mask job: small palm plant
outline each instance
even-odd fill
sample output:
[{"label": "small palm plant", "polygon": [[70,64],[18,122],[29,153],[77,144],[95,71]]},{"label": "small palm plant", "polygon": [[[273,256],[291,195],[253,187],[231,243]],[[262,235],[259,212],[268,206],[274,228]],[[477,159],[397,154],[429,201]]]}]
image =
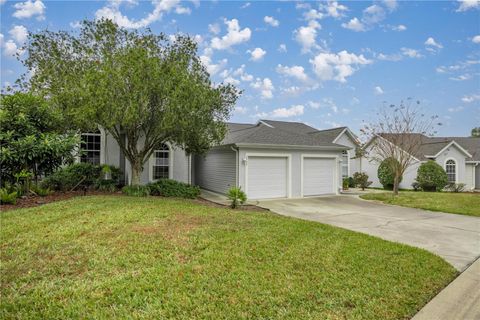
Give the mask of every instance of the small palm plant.
[{"label": "small palm plant", "polygon": [[247,198],[246,194],[242,191],[240,187],[231,187],[228,192],[227,195],[228,199],[232,201],[231,204],[231,208],[236,209],[241,204],[245,203],[247,199]]}]

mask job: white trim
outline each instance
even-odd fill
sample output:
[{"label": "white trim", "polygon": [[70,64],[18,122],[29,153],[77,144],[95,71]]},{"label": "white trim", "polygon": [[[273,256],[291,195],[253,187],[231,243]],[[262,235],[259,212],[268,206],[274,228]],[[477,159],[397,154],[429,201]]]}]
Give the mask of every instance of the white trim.
[{"label": "white trim", "polygon": [[[90,132],[84,132],[79,134],[81,139],[83,135],[88,136],[100,136],[100,160],[99,158],[100,163],[98,164],[102,165],[107,163],[106,160],[106,143],[107,145],[106,136],[106,132],[101,128],[99,128],[100,133]],[[75,160],[76,164],[81,162],[81,157],[79,153],[75,156]],[[81,141],[80,144],[78,148],[79,152],[81,149]]]},{"label": "white trim", "polygon": [[300,197],[304,199],[304,180],[304,159],[307,158],[318,158],[333,159],[335,162],[335,170],[333,180],[333,184],[332,186],[334,191],[333,194],[337,194],[338,196],[339,191],[338,187],[339,171],[339,157],[335,155],[330,155],[308,154],[301,154],[301,162],[300,183],[301,183],[300,188]]},{"label": "white trim", "polygon": [[231,146],[231,151],[232,149],[235,153],[235,187],[239,187],[239,166],[240,162],[239,157],[239,150]]},{"label": "white trim", "polygon": [[257,124],[257,125],[260,124],[266,125],[268,127],[273,128],[275,127],[261,120],[259,120]]},{"label": "white trim", "polygon": [[259,148],[264,149],[283,149],[306,150],[335,150],[333,151],[342,150],[349,150],[354,149],[346,146],[316,146],[294,145],[272,144],[264,144],[244,143],[236,143],[235,145],[238,147]]},{"label": "white trim", "polygon": [[291,183],[292,185],[292,165],[291,167],[292,160],[291,162],[292,155],[290,154],[278,153],[247,153],[249,152],[245,153],[245,159],[247,160],[245,164],[245,193],[248,194],[248,167],[249,157],[266,157],[283,158],[287,158],[287,198],[291,198],[292,188]]},{"label": "white trim", "polygon": [[[169,164],[168,168],[169,170],[168,175],[169,173],[169,179],[173,179],[174,154],[174,150],[172,146],[169,142],[162,142],[168,147],[169,151],[168,153],[169,157]],[[149,182],[154,182],[159,180],[157,179],[153,179],[153,172],[154,158],[156,149],[154,149],[149,159],[148,164],[148,171],[149,175],[148,178]]]},{"label": "white trim", "polygon": [[332,143],[336,143],[344,133],[348,133],[348,134],[353,141],[357,146],[361,144],[359,142],[351,130],[347,127],[332,141]]},{"label": "white trim", "polygon": [[[446,169],[447,162],[451,160],[454,161],[455,165],[455,183],[458,183],[458,163],[457,159],[453,158],[450,157],[450,158],[445,159],[443,167],[448,177],[448,173]],[[449,183],[451,182],[449,181],[448,181]]]},{"label": "white trim", "polygon": [[[466,155],[469,157],[471,157],[473,156],[456,142],[453,139],[452,141],[439,151],[436,155],[431,156],[429,155],[424,156],[426,157],[430,157],[437,158],[444,150],[449,148],[452,145],[454,145],[461,151]],[[456,161],[455,158],[454,160]]]}]

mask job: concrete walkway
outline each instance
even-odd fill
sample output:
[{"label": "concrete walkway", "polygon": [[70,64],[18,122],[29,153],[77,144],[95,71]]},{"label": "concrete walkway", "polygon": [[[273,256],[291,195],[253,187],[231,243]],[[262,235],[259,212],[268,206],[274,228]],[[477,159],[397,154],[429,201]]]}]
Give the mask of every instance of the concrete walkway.
[{"label": "concrete walkway", "polygon": [[333,196],[297,199],[289,199],[260,201],[259,206],[267,208],[276,213],[287,216],[329,224],[379,237],[384,239],[425,249],[440,256],[453,265],[457,270],[462,271],[480,256],[480,218],[453,214],[434,212],[423,210],[382,204],[363,200],[351,195],[342,195],[340,196]]},{"label": "concrete walkway", "polygon": [[434,298],[411,319],[414,320],[430,320],[434,319],[463,320],[476,320],[480,319],[480,258],[470,266]]}]

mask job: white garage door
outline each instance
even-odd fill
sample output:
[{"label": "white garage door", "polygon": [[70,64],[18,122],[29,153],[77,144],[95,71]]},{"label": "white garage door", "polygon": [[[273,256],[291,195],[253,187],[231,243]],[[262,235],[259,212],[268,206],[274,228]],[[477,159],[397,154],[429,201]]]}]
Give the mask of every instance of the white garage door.
[{"label": "white garage door", "polygon": [[312,196],[335,193],[335,186],[334,182],[335,172],[335,160],[326,158],[303,158],[303,196]]},{"label": "white garage door", "polygon": [[288,167],[287,169],[288,162],[287,157],[271,157],[249,156],[248,159],[248,169],[247,180],[248,178],[247,197],[250,199],[257,199],[278,198],[287,197],[287,177]]}]

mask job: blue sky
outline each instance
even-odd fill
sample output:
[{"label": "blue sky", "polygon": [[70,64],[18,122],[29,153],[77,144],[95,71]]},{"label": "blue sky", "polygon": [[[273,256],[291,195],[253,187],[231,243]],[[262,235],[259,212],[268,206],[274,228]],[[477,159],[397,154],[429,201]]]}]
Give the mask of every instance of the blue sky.
[{"label": "blue sky", "polygon": [[17,2],[1,0],[1,87],[11,84],[26,70],[11,55],[20,49],[25,40],[27,31],[33,32],[47,28],[51,30],[77,30],[79,20],[108,17],[127,28],[151,27],[152,31],[173,35],[177,32],[186,33],[197,39],[200,55],[216,83],[229,82],[244,90],[231,120],[238,122],[254,122],[261,118],[304,122],[318,128],[346,125],[356,132],[362,125],[362,120],[369,121],[383,103],[396,104],[409,97],[420,101],[427,114],[438,114],[443,125],[438,132],[442,135],[467,135],[474,126],[480,126],[480,1],[432,1],[426,2],[376,1],[282,2],[192,1],[161,0],[155,1],[50,1],[32,0]]}]

